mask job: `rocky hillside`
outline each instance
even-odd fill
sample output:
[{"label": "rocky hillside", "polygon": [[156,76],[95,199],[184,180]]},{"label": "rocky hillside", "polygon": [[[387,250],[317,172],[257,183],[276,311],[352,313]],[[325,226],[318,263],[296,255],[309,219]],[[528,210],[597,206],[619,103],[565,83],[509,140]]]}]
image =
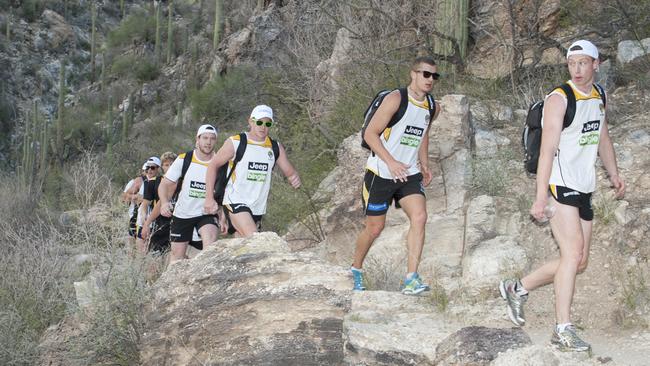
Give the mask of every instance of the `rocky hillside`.
[{"label": "rocky hillside", "polygon": [[[40,213],[68,209],[70,198],[81,195],[63,184],[87,154],[117,183],[123,183],[147,156],[190,148],[193,129],[202,122],[215,123],[225,135],[240,130],[251,107],[261,101],[273,105],[279,119],[271,134],[283,141],[305,180],[305,191],[290,192],[276,179],[265,228],[287,234],[264,233],[249,239],[222,240],[190,261],[168,268],[155,283],[149,270],[126,271],[132,263],[90,252],[77,271],[89,276],[74,287],[116,296],[109,302],[80,297],[83,303],[57,308],[59,316],[39,322],[18,315],[27,302],[13,303],[0,313],[0,330],[36,323],[21,339],[31,358],[0,356],[17,364],[38,357],[42,365],[97,364],[290,364],[299,365],[494,364],[598,364],[643,365],[650,345],[649,208],[650,122],[642,107],[648,103],[650,80],[648,1],[596,1],[586,8],[581,1],[374,1],[366,2],[177,0],[173,1],[0,1],[0,162],[31,187]],[[523,274],[558,253],[548,227],[534,224],[528,214],[535,183],[523,170],[519,142],[527,105],[566,76],[562,54],[575,38],[589,38],[598,45],[604,58],[598,78],[608,91],[610,130],[628,191],[624,200],[613,200],[603,169],[598,170],[599,192],[594,198],[596,222],[588,270],[578,278],[573,314],[594,347],[594,357],[562,354],[546,347],[553,318],[552,289],[548,286],[530,295],[526,328],[512,328],[495,285],[501,277]],[[356,237],[363,224],[358,190],[366,152],[359,147],[358,118],[376,90],[406,83],[405,66],[417,54],[435,55],[445,76],[433,90],[444,111],[431,127],[429,156],[435,179],[427,189],[428,220],[421,272],[434,289],[425,297],[405,297],[397,292],[404,271],[407,219],[401,211],[391,209],[386,227],[366,261],[370,291],[353,295],[347,272]],[[71,278],[51,275],[42,282],[72,297]],[[76,263],[77,243],[56,249],[59,260]],[[117,242],[122,230],[106,236],[102,224],[77,218],[69,226],[82,223]],[[134,273],[135,286],[110,285],[113,277]],[[0,304],[5,304],[14,286],[0,287]],[[49,126],[49,135],[37,135],[35,126]],[[48,152],[36,164],[30,151]],[[0,236],[7,243],[18,243],[19,236]],[[84,206],[79,217],[91,216]],[[7,273],[23,273],[12,267]]]}]

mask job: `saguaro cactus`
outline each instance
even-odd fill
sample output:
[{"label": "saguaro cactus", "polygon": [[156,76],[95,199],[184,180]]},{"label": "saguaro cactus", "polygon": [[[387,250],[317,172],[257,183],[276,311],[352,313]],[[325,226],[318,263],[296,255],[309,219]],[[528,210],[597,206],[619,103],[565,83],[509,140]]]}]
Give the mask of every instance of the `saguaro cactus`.
[{"label": "saguaro cactus", "polygon": [[62,59],[60,63],[59,88],[58,105],[58,109],[56,131],[56,153],[60,163],[62,163],[63,157],[63,141],[64,119],[64,112],[65,106],[64,104],[66,91],[65,82],[65,60]]},{"label": "saguaro cactus", "polygon": [[[468,0],[438,0],[437,6],[439,11],[436,13],[441,15],[436,18],[436,30],[440,33],[452,39],[457,43],[460,53],[458,56],[463,60],[465,59],[467,50],[468,34]],[[437,55],[450,56],[454,54],[455,50],[453,41],[444,37],[436,36],[434,41],[433,50]]]},{"label": "saguaro cactus", "polygon": [[113,95],[108,95],[108,101],[106,119],[105,123],[104,134],[106,145],[106,154],[110,156],[111,152],[113,141]]},{"label": "saguaro cactus", "polygon": [[11,13],[8,13],[6,19],[6,40],[8,44],[10,42],[11,30],[11,20],[12,18]]},{"label": "saguaro cactus", "polygon": [[91,81],[95,82],[95,70],[96,64],[95,66],[96,58],[96,20],[97,14],[95,1],[91,1]]},{"label": "saguaro cactus", "polygon": [[161,53],[161,49],[160,18],[160,10],[161,6],[158,2],[154,0],[155,12],[155,47],[154,56],[155,58],[154,63],[157,65],[159,62]]},{"label": "saguaro cactus", "polygon": [[124,17],[125,19],[125,4],[124,0],[120,0],[120,12],[122,20]]},{"label": "saguaro cactus", "polygon": [[217,49],[220,40],[219,38],[221,34],[222,14],[222,6],[223,0],[215,0],[215,17],[214,22],[213,45],[213,49]]},{"label": "saguaro cactus", "polygon": [[166,61],[168,64],[171,63],[172,54],[174,45],[173,44],[173,0],[169,0],[168,7],[168,18],[167,41],[167,50]]}]

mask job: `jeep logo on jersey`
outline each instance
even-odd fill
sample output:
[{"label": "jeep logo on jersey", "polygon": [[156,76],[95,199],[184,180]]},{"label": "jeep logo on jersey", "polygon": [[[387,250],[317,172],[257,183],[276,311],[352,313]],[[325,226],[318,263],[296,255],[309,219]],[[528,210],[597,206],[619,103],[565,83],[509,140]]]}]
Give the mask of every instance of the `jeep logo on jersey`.
[{"label": "jeep logo on jersey", "polygon": [[206,188],[206,184],[202,182],[192,181],[190,183],[190,188],[193,189],[205,190]]},{"label": "jeep logo on jersey", "polygon": [[421,128],[416,127],[412,126],[407,126],[405,130],[405,134],[407,134],[417,136],[419,137],[423,135],[424,130]]},{"label": "jeep logo on jersey", "polygon": [[583,124],[582,134],[583,133],[585,133],[593,131],[598,131],[600,126],[600,121],[596,120],[597,121],[590,121]]},{"label": "jeep logo on jersey", "polygon": [[268,163],[250,162],[249,161],[248,168],[250,170],[261,171],[265,172],[268,171]]}]

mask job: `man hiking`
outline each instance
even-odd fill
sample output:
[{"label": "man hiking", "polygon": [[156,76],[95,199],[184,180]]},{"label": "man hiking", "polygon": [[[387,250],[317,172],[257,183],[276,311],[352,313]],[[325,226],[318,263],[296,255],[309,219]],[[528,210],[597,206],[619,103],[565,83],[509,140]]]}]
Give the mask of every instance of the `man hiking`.
[{"label": "man hiking", "polygon": [[[162,176],[158,176],[156,179],[148,181],[145,186],[143,197],[143,204],[151,205],[151,211],[147,216],[142,229],[141,235],[144,240],[148,242],[147,250],[156,253],[166,253],[170,248],[170,241],[169,239],[171,218],[160,215],[160,208],[158,190],[160,183],[162,180]],[[171,165],[178,156],[172,152],[166,152],[161,155],[161,167],[163,176],[168,170]]]},{"label": "man hiking", "polygon": [[[546,263],[521,279],[507,279],[500,282],[499,289],[502,296],[507,302],[508,315],[516,325],[523,326],[525,322],[523,307],[530,291],[553,282],[555,296],[555,309],[556,325],[553,330],[551,343],[566,351],[590,351],[591,346],[577,335],[576,327],[571,323],[570,313],[577,275],[586,269],[592,232],[593,213],[591,197],[596,187],[595,161],[599,155],[607,172],[617,198],[622,198],[625,192],[625,184],[619,175],[613,146],[608,130],[604,100],[600,90],[594,83],[594,77],[599,65],[598,49],[589,41],[581,40],[570,45],[566,58],[571,79],[567,82],[575,98],[575,116],[566,128],[563,121],[568,104],[568,94],[559,86],[546,97],[543,109],[541,146],[536,177],[536,198],[529,212],[538,221],[549,217],[552,232],[560,250],[560,256]],[[545,211],[554,213],[550,218]]]},{"label": "man hiking", "polygon": [[[302,184],[299,175],[287,158],[286,151],[282,145],[269,138],[269,129],[274,124],[272,108],[265,105],[258,105],[253,110],[248,120],[249,129],[246,133],[232,136],[225,141],[208,167],[207,178],[207,196],[205,202],[205,212],[215,214],[220,208],[215,199],[214,192],[218,169],[229,162],[227,176],[231,176],[226,185],[223,198],[223,206],[229,225],[229,233],[237,233],[238,236],[247,237],[260,230],[262,216],[266,213],[267,200],[271,185],[272,170],[276,163],[292,187],[297,189]],[[246,141],[243,155],[232,171],[235,157],[243,137]],[[277,151],[273,151],[276,145]]]},{"label": "man hiking", "polygon": [[[393,200],[397,207],[401,207],[409,218],[410,225],[407,237],[407,272],[401,292],[411,296],[430,289],[422,280],[417,272],[424,243],[427,214],[424,187],[430,184],[432,176],[428,163],[428,134],[430,122],[435,119],[440,110],[439,105],[431,106],[433,100],[429,95],[435,82],[439,77],[435,61],[428,57],[418,57],[412,62],[410,72],[410,83],[407,88],[393,91],[385,97],[366,127],[363,138],[372,151],[367,160],[362,190],[362,201],[366,218],[365,227],[358,236],[351,270],[354,281],[353,290],[360,291],[365,290],[362,266],[370,247],[383,230],[388,209]],[[388,129],[388,125],[399,110],[403,110],[403,115]]]},{"label": "man hiking", "polygon": [[203,247],[213,244],[217,240],[218,230],[217,217],[213,214],[203,214],[203,209],[206,193],[206,173],[208,165],[214,156],[214,149],[217,137],[217,131],[215,127],[207,123],[199,127],[196,136],[195,148],[192,152],[191,161],[187,170],[184,175],[177,199],[173,208],[170,202],[177,183],[182,174],[184,161],[191,158],[185,154],[180,154],[172,164],[159,186],[160,210],[161,214],[166,217],[171,217],[171,224],[170,233],[171,249],[170,264],[186,258],[186,252],[188,244],[192,239],[194,229],[196,228],[203,242]]}]

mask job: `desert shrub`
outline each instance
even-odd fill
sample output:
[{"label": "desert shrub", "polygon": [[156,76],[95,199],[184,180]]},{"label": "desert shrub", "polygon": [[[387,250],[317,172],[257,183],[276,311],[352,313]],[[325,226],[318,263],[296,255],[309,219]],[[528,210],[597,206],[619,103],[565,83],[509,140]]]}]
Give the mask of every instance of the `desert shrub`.
[{"label": "desert shrub", "polygon": [[119,78],[129,77],[137,79],[140,83],[154,80],[159,76],[160,72],[159,67],[144,57],[132,54],[116,56],[111,66],[111,74]]},{"label": "desert shrub", "polygon": [[121,22],[120,26],[110,32],[108,36],[108,46],[111,48],[116,48],[126,46],[136,42],[153,42],[155,35],[155,18],[142,9],[138,9],[132,13],[125,19]]},{"label": "desert shrub", "polygon": [[471,187],[477,195],[484,194],[492,196],[504,196],[514,192],[509,191],[508,181],[510,183],[510,177],[520,166],[516,160],[514,151],[510,149],[502,149],[492,156],[478,157],[472,157],[471,162]]},{"label": "desert shrub", "polygon": [[601,224],[607,225],[612,222],[615,218],[615,211],[619,204],[612,194],[599,192],[594,193],[593,205],[594,215]]}]

